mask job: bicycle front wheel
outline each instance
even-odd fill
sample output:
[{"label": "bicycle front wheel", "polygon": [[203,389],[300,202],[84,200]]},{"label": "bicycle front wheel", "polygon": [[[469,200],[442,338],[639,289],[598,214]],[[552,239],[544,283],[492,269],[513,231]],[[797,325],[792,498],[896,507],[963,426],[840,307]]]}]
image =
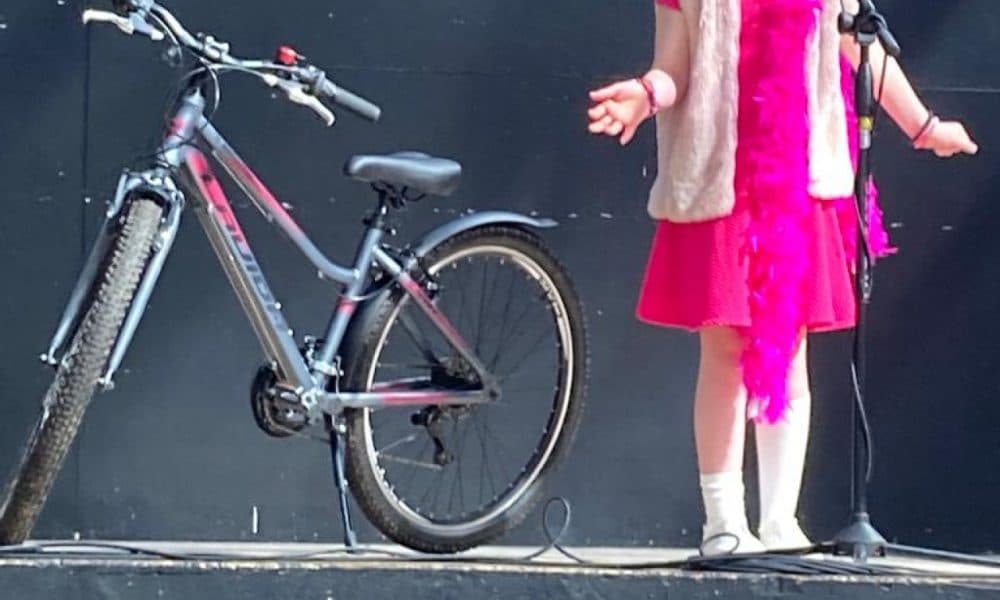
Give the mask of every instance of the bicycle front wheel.
[{"label": "bicycle front wheel", "polygon": [[0,545],[22,543],[30,534],[67,455],[107,362],[141,277],[147,265],[163,208],[150,199],[138,199],[131,203],[113,250],[107,260],[93,300],[45,396],[41,413],[28,441],[24,452],[8,484],[0,515]]},{"label": "bicycle front wheel", "polygon": [[[348,473],[355,498],[370,520],[390,539],[421,552],[454,553],[491,541],[521,523],[541,496],[545,480],[564,457],[578,429],[584,401],[588,361],[584,320],[581,306],[566,271],[534,234],[516,227],[491,226],[460,233],[434,248],[421,262],[425,286],[433,290],[436,305],[474,348],[477,355],[500,381],[501,397],[490,404],[352,410],[347,412]],[[439,391],[467,389],[475,376],[422,311],[399,289],[381,304],[359,350],[348,366],[347,389],[370,390],[379,384],[420,379]]]}]

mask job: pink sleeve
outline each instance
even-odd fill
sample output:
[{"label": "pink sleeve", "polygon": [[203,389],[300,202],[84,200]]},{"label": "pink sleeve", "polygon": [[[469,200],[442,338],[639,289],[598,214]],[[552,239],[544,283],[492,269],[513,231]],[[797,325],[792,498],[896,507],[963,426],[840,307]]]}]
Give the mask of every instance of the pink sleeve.
[{"label": "pink sleeve", "polygon": [[680,6],[679,4],[680,0],[655,0],[656,4],[668,7],[676,10],[680,10]]}]

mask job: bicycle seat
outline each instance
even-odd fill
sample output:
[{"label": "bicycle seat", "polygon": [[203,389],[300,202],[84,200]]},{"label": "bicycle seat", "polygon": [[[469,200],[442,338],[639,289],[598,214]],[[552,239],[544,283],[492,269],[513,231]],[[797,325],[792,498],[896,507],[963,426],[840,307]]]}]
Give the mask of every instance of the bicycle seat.
[{"label": "bicycle seat", "polygon": [[359,155],[351,157],[345,167],[345,172],[348,176],[361,181],[392,186],[431,195],[447,196],[456,190],[460,182],[462,168],[460,164],[454,161],[417,152],[400,152],[386,155]]}]

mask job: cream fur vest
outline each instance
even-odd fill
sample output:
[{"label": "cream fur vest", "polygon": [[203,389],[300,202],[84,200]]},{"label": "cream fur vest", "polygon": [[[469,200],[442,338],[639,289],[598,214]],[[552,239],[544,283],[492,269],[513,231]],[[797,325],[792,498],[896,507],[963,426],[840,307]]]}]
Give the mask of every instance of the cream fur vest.
[{"label": "cream fur vest", "polygon": [[[680,102],[657,117],[658,175],[650,194],[647,210],[654,219],[681,222],[705,221],[731,214],[735,200],[735,157],[737,144],[738,70],[740,50],[741,0],[681,0],[681,11],[687,23],[691,59],[688,89]],[[810,194],[825,199],[849,196],[853,189],[853,172],[847,139],[845,110],[840,73],[840,35],[837,28],[840,0],[824,0],[821,21],[807,51],[807,74],[810,115]]]}]

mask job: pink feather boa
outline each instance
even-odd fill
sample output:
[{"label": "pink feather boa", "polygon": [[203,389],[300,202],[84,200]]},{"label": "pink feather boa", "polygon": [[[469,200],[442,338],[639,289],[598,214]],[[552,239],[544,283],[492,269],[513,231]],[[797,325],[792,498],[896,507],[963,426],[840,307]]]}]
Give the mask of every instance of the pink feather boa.
[{"label": "pink feather boa", "polygon": [[748,207],[751,216],[744,251],[748,264],[749,304],[751,323],[745,332],[748,339],[741,358],[744,382],[748,393],[749,413],[754,419],[776,422],[784,415],[788,405],[787,374],[805,321],[801,302],[803,284],[809,265],[803,249],[808,246],[808,223],[813,209],[809,193],[809,115],[806,74],[806,42],[814,33],[822,5],[820,0],[744,0],[741,39],[739,121],[740,140],[736,155],[736,200]]},{"label": "pink feather boa", "polygon": [[[821,0],[744,0],[741,39],[739,121],[740,141],[736,156],[736,201],[749,209],[751,217],[743,256],[747,260],[751,325],[743,332],[748,340],[741,358],[744,382],[748,393],[748,415],[759,421],[775,423],[785,415],[788,405],[787,386],[788,370],[806,324],[803,306],[803,286],[810,269],[806,252],[814,201],[809,195],[809,116],[806,75],[806,41],[814,34],[822,6]],[[853,197],[835,200],[847,257],[853,265],[857,244],[857,218]],[[890,252],[874,185],[870,210],[872,252],[881,257]],[[856,118],[849,108],[847,125],[856,148]],[[851,104],[853,85],[848,67],[844,75],[845,93]]]}]

